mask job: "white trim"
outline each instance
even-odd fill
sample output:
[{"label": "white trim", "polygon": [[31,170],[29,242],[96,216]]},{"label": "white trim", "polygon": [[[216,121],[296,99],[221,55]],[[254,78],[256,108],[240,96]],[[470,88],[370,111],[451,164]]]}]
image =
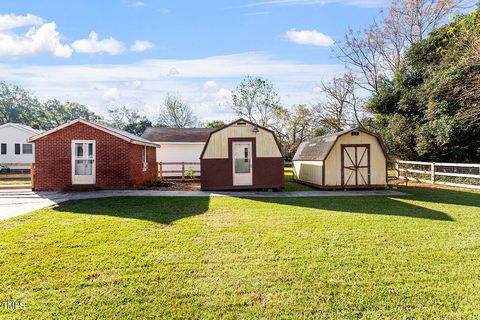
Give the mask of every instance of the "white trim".
[{"label": "white trim", "polygon": [[27,142],[32,142],[50,134],[56,132],[74,124],[79,123],[85,124],[95,128],[113,135],[118,137],[124,140],[129,142],[131,140],[130,139],[124,136],[122,136],[114,132],[94,124],[86,120],[80,118],[75,120],[71,121],[52,129],[37,135],[29,138]]},{"label": "white trim", "polygon": [[11,123],[6,123],[2,125],[0,125],[0,129],[8,127],[13,127],[24,131],[33,135],[37,135],[42,132],[40,131],[42,130],[37,130],[25,125],[16,123],[13,123],[9,122]]},{"label": "white trim", "polygon": [[117,137],[121,139],[130,143],[149,146],[154,147],[161,147],[154,143],[146,142],[135,140],[109,129],[84,119],[79,118],[59,126],[55,128],[42,133],[31,137],[26,140],[29,142],[33,142],[38,139],[63,129],[67,127],[77,123],[81,123],[89,126]]},{"label": "white trim", "polygon": [[155,141],[154,143],[158,144],[173,145],[202,145],[206,144],[206,140],[205,142],[161,142]]},{"label": "white trim", "polygon": [[[96,141],[94,140],[72,140],[71,143],[71,184],[73,185],[92,184],[96,184]],[[75,144],[78,143],[93,143],[93,154],[92,173],[91,178],[92,176],[92,180],[87,183],[75,183],[76,176],[75,173],[75,162],[76,158],[75,151]]]},{"label": "white trim", "polygon": [[136,140],[128,139],[130,140],[127,140],[128,142],[133,144],[145,146],[149,147],[160,148],[161,146],[156,144],[152,142],[153,143],[148,143]]},{"label": "white trim", "polygon": [[142,171],[144,172],[148,170],[148,151],[147,146],[142,146]]},{"label": "white trim", "polygon": [[[233,186],[253,186],[253,145],[251,141],[233,141],[232,144],[232,173],[233,177],[232,178]],[[235,145],[247,145],[249,146],[248,155],[249,153],[250,171],[249,173],[236,173],[235,170]],[[244,179],[249,179],[246,182],[242,181]],[[237,177],[237,182],[235,178],[235,177]],[[238,178],[240,178],[240,181],[238,181]]]}]

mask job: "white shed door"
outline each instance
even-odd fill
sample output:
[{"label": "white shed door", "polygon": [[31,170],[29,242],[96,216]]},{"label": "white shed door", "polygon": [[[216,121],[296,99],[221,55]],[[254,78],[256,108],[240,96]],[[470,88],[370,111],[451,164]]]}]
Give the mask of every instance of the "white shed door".
[{"label": "white shed door", "polygon": [[95,146],[95,141],[72,141],[72,184],[78,185],[81,184],[95,184],[95,161],[96,153]]},{"label": "white shed door", "polygon": [[252,142],[232,142],[233,160],[233,186],[248,186],[253,184],[252,163]]}]

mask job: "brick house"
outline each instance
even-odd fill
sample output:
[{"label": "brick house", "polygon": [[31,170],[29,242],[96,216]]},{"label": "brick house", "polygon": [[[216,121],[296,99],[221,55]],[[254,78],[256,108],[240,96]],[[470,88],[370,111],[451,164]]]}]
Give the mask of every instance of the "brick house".
[{"label": "brick house", "polygon": [[34,181],[34,190],[39,191],[77,190],[88,189],[125,189],[136,188],[153,183],[157,179],[156,160],[156,149],[159,145],[119,129],[81,119],[77,119],[53,129],[29,138],[29,142],[35,143],[35,158],[36,173]]}]

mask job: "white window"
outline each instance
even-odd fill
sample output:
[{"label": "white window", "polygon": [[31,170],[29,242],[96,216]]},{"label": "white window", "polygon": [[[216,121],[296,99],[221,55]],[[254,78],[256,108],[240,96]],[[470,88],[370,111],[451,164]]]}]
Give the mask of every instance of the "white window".
[{"label": "white window", "polygon": [[147,147],[145,146],[143,146],[142,153],[142,165],[143,171],[146,171],[148,168],[147,151]]},{"label": "white window", "polygon": [[23,144],[22,147],[22,153],[25,154],[32,154],[33,152],[33,148],[32,144]]}]

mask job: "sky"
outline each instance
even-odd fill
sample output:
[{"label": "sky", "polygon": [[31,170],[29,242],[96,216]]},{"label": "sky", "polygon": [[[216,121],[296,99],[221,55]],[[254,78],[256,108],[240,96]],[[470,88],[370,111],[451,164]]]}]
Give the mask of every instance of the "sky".
[{"label": "sky", "polygon": [[246,75],[259,76],[272,81],[280,96],[282,104],[288,108],[296,104],[312,105],[323,99],[318,85],[322,81],[327,82],[344,71],[344,66],[333,57],[332,49],[349,28],[358,28],[368,25],[386,4],[386,0],[289,0],[175,1],[133,0],[73,1],[3,0],[0,9],[0,80],[25,87],[41,100],[54,99],[75,101],[86,105],[103,116],[108,108],[124,105],[137,110],[154,121],[166,94],[178,95],[190,105],[201,121],[234,119],[231,107],[231,92]]}]

